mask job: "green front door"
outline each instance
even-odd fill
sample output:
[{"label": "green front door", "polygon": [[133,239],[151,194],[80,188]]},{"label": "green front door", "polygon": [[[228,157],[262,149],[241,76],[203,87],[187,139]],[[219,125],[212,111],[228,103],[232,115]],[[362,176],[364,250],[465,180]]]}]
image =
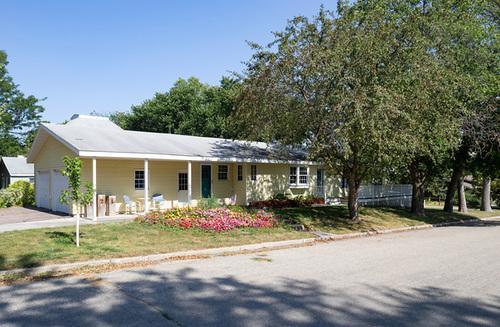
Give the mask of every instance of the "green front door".
[{"label": "green front door", "polygon": [[207,198],[211,197],[211,166],[209,165],[202,165],[201,168],[201,186],[202,196],[203,198]]}]

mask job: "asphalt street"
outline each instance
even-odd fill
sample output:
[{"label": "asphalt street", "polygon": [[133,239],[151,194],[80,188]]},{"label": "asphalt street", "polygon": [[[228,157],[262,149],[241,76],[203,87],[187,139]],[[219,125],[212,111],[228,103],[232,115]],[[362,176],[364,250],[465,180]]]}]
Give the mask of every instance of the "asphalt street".
[{"label": "asphalt street", "polygon": [[449,227],[333,242],[311,246],[253,254],[219,257],[207,259],[171,262],[149,267],[116,271],[91,277],[58,279],[0,288],[0,326],[500,326],[500,221],[478,225]]}]

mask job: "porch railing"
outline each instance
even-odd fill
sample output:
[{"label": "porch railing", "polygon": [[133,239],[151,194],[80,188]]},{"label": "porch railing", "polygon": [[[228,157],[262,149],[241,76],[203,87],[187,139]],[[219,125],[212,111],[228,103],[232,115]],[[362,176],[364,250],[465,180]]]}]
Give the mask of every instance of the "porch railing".
[{"label": "porch railing", "polygon": [[361,185],[358,198],[361,205],[372,206],[401,207],[411,207],[412,188],[412,184],[386,184],[382,185],[374,184],[368,184],[366,185]]}]

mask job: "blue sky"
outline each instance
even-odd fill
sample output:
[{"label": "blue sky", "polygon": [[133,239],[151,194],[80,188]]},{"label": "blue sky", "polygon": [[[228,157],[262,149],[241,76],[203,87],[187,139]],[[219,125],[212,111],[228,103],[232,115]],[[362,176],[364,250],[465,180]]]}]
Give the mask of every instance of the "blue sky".
[{"label": "blue sky", "polygon": [[7,51],[10,63],[8,68],[15,81],[24,93],[47,98],[43,103],[46,109],[44,119],[54,122],[61,122],[75,113],[126,111],[133,104],[137,104],[153,96],[155,92],[168,90],[177,79],[194,76],[207,83],[217,84],[221,76],[244,68],[241,62],[250,58],[251,52],[245,40],[263,43],[271,41],[271,31],[282,30],[288,19],[298,15],[315,15],[322,3],[329,9],[334,9],[335,1],[300,0],[194,1],[167,0],[121,1],[104,0],[100,1],[45,1],[0,0],[1,15],[0,24],[0,49]]}]

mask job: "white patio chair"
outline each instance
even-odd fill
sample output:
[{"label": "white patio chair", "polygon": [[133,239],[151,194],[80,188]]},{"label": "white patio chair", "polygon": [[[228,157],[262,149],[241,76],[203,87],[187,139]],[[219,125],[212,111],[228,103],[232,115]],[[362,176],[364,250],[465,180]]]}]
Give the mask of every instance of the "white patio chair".
[{"label": "white patio chair", "polygon": [[153,207],[156,209],[161,210],[163,210],[170,209],[172,206],[170,202],[170,201],[165,200],[162,194],[154,194],[152,198]]},{"label": "white patio chair", "polygon": [[232,205],[236,205],[237,201],[237,195],[235,194],[231,196],[230,200],[230,204]]},{"label": "white patio chair", "polygon": [[137,207],[136,203],[129,198],[129,196],[125,195],[123,195],[123,199],[125,204],[125,213],[136,213],[137,211]]}]

